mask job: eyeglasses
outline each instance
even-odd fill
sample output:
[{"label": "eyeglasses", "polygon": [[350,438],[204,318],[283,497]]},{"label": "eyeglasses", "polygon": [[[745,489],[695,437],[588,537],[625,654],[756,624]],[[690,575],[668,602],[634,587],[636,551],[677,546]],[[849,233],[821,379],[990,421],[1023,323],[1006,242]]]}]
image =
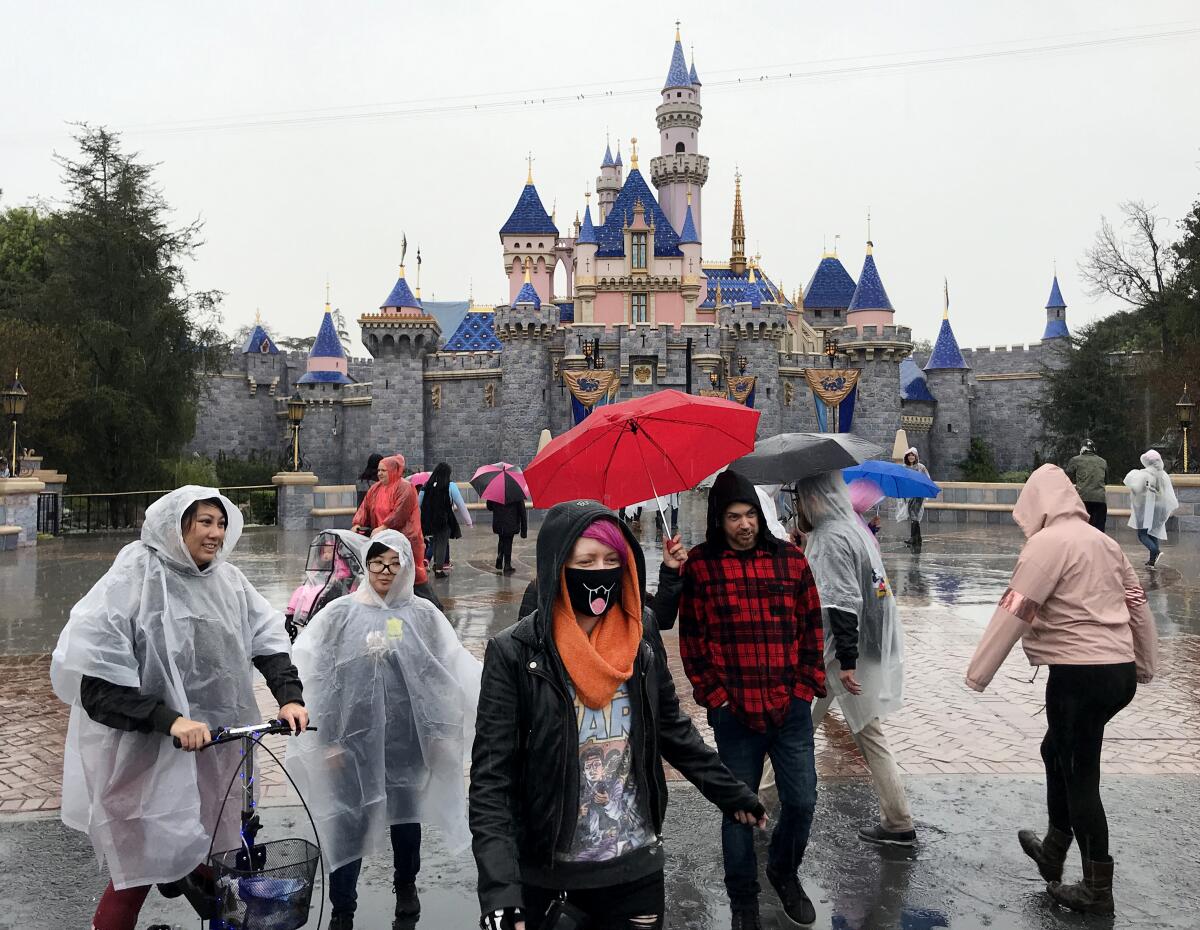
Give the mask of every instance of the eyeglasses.
[{"label": "eyeglasses", "polygon": [[401,566],[400,562],[387,563],[380,561],[374,560],[367,563],[367,567],[370,572],[374,574],[386,573],[394,575],[398,573]]}]

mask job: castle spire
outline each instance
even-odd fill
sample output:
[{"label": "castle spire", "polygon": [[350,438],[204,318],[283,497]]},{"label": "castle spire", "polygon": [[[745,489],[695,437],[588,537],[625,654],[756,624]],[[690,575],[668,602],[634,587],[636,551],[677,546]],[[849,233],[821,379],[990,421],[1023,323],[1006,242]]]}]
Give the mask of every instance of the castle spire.
[{"label": "castle spire", "polygon": [[944,308],[943,319],[948,320],[949,301],[948,290],[948,278],[944,277]]},{"label": "castle spire", "polygon": [[631,160],[630,164],[631,170],[637,170],[639,166],[638,162],[637,143],[637,137],[631,137]]},{"label": "castle spire", "polygon": [[530,151],[527,156],[527,178],[526,185],[533,185],[532,170],[532,165],[533,157]]},{"label": "castle spire", "polygon": [[747,263],[744,252],[745,240],[745,228],[742,202],[740,170],[735,170],[735,199],[731,239],[732,253],[730,260],[730,268],[737,276],[745,273]]}]

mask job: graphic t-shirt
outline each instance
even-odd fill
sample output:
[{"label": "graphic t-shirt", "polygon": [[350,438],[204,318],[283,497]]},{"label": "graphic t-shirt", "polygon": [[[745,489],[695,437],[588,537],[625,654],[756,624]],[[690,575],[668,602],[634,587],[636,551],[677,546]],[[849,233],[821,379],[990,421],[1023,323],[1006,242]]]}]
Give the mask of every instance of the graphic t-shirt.
[{"label": "graphic t-shirt", "polygon": [[575,694],[575,707],[578,730],[579,774],[580,797],[576,829],[568,852],[560,857],[564,860],[577,862],[610,860],[651,844],[656,840],[638,804],[629,738],[632,724],[632,712],[627,683],[621,685],[606,708],[596,710],[586,707]]}]

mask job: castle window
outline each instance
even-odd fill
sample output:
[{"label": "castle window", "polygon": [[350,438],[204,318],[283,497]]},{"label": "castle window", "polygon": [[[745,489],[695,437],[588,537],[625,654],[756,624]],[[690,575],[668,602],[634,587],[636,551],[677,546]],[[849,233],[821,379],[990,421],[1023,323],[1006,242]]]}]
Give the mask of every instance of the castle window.
[{"label": "castle window", "polygon": [[631,297],[632,323],[644,323],[648,322],[648,295],[644,293],[633,293]]},{"label": "castle window", "polygon": [[682,142],[677,142],[675,148],[675,152],[681,154],[685,152],[685,144]]},{"label": "castle window", "polygon": [[815,312],[815,317],[818,319],[822,318],[822,309],[816,307]]},{"label": "castle window", "polygon": [[539,241],[538,248],[540,249],[544,249],[544,243],[540,242]]},{"label": "castle window", "polygon": [[632,233],[632,267],[635,269],[645,269],[647,266],[647,233]]},{"label": "castle window", "polygon": [[677,91],[677,98],[681,98],[682,96],[682,92]]}]

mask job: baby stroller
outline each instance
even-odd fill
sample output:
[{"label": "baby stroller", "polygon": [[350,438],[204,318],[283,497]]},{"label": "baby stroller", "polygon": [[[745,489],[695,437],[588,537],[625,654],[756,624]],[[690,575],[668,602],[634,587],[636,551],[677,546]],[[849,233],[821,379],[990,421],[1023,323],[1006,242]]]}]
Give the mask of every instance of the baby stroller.
[{"label": "baby stroller", "polygon": [[354,547],[355,534],[342,530],[327,530],[317,534],[310,545],[304,581],[292,594],[285,610],[285,627],[293,643],[299,632],[320,609],[333,600],[356,590],[364,575],[364,570]]}]

